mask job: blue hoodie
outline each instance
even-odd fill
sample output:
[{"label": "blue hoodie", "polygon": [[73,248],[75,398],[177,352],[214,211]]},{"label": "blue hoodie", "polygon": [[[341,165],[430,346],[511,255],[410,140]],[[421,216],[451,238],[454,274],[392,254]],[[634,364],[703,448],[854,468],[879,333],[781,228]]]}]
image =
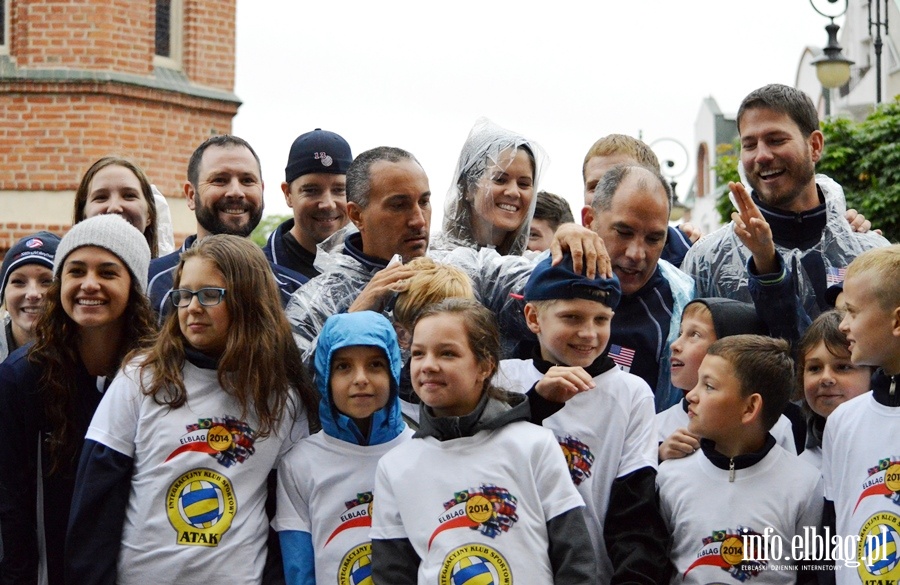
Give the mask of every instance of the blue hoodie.
[{"label": "blue hoodie", "polygon": [[[328,318],[319,336],[315,354],[315,364],[316,384],[321,396],[319,412],[322,429],[328,435],[350,443],[361,445],[375,445],[385,443],[397,437],[405,427],[401,414],[398,388],[402,362],[396,334],[391,323],[381,314],[369,311],[333,315]],[[374,346],[384,350],[390,366],[390,393],[386,406],[372,414],[369,436],[365,437],[352,419],[336,409],[330,390],[331,363],[334,353],[339,349],[352,346]]]},{"label": "blue hoodie", "polygon": [[[383,315],[369,311],[333,315],[327,319],[318,340],[314,361],[317,387],[321,395],[319,413],[322,430],[327,435],[349,443],[365,446],[387,443],[402,433],[406,427],[401,414],[398,387],[402,363],[396,335],[392,325]],[[336,350],[352,346],[371,346],[383,349],[388,359],[390,372],[390,389],[388,401],[384,407],[373,413],[368,438],[364,436],[354,421],[335,407],[330,389],[331,363]],[[286,581],[288,585],[315,585],[316,580],[314,575],[315,555],[311,533],[297,530],[279,531],[279,540],[281,544]]]}]

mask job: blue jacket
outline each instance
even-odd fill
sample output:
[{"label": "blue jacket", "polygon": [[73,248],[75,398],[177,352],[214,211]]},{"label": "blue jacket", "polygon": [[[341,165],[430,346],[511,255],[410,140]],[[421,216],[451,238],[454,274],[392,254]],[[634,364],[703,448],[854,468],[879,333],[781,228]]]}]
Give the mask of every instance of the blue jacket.
[{"label": "blue jacket", "polygon": [[[171,305],[168,301],[169,294],[173,286],[175,271],[179,263],[181,254],[193,245],[197,238],[196,234],[186,238],[180,249],[170,254],[151,260],[149,269],[148,286],[147,292],[152,309],[161,317],[167,314]],[[270,262],[270,266],[281,294],[282,307],[286,305],[292,293],[309,280],[308,278],[296,272]]]},{"label": "blue jacket", "polygon": [[[0,563],[0,583],[37,583],[39,556],[38,531],[44,534],[46,565],[50,585],[63,583],[64,546],[72,496],[76,485],[75,477],[76,463],[82,450],[82,441],[109,380],[90,375],[80,361],[76,366],[74,385],[76,393],[71,414],[75,424],[73,440],[77,441],[73,460],[63,463],[57,473],[49,474],[51,460],[46,445],[46,438],[52,430],[45,416],[44,389],[41,384],[42,369],[29,361],[30,344],[15,350],[0,367],[0,424],[4,437],[4,447],[0,452],[0,522],[3,526],[3,548],[6,555]],[[43,496],[42,508],[38,511],[39,486]]]},{"label": "blue jacket", "polygon": [[288,219],[273,230],[269,235],[263,249],[264,254],[271,263],[301,274],[311,279],[321,274],[314,266],[316,251],[310,252],[296,243],[295,253],[291,253],[285,245],[284,238],[295,225],[294,219]]}]

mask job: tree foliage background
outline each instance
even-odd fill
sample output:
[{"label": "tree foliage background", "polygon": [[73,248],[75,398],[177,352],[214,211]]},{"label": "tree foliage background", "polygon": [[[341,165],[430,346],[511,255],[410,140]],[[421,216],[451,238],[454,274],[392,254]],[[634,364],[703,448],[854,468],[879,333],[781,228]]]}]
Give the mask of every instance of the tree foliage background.
[{"label": "tree foliage background", "polygon": [[[882,230],[885,237],[894,243],[900,241],[900,96],[896,96],[893,101],[879,105],[864,121],[858,123],[842,116],[824,120],[820,125],[825,136],[825,150],[816,167],[817,172],[828,175],[843,186],[848,208],[855,208],[868,218],[874,227]],[[719,145],[715,168],[718,185],[738,180],[737,165],[739,158],[739,141],[732,145]],[[730,221],[731,205],[726,192],[716,203],[723,222]]]}]

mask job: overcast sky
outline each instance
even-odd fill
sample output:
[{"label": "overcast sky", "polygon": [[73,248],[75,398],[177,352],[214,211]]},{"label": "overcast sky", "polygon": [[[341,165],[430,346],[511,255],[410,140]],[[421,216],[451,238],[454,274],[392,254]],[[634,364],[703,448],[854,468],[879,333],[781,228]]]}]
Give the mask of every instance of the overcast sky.
[{"label": "overcast sky", "polygon": [[[457,0],[453,2],[237,0],[237,49],[236,92],[243,104],[234,120],[234,133],[250,141],[261,157],[266,188],[266,213],[288,213],[280,189],[289,148],[295,136],[318,127],[339,133],[349,141],[354,155],[381,144],[411,150],[426,170],[434,197],[436,227],[460,148],[477,117],[483,116],[542,145],[551,161],[538,187],[567,197],[577,217],[581,206],[581,165],[585,153],[595,139],[613,132],[640,136],[648,143],[671,137],[694,151],[694,124],[703,98],[713,96],[726,114],[733,114],[746,93],[770,82],[793,84],[804,47],[825,45],[827,20],[816,13],[807,0],[605,0],[558,2],[523,0],[508,2]],[[682,197],[692,179],[690,171],[677,178]]]}]

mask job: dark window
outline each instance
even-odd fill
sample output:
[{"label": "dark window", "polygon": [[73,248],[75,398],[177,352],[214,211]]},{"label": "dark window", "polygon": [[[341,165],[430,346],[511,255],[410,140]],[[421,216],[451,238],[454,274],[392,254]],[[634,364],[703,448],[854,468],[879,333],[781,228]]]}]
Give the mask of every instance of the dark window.
[{"label": "dark window", "polygon": [[0,46],[5,45],[6,43],[6,4],[5,0],[0,0]]},{"label": "dark window", "polygon": [[156,15],[155,38],[155,54],[160,56],[167,57],[171,57],[171,0],[156,0]]}]

